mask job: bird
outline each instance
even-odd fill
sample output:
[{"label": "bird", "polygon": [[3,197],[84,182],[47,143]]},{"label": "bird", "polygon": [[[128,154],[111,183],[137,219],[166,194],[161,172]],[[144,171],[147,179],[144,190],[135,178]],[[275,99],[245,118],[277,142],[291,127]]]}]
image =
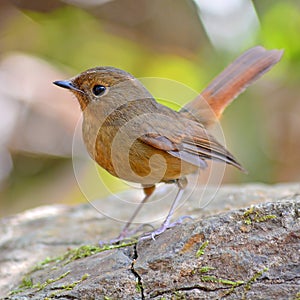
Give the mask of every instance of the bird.
[{"label": "bird", "polygon": [[217,76],[196,98],[177,111],[158,103],[141,82],[128,72],[111,66],[102,66],[89,69],[68,80],[53,81],[55,85],[69,90],[76,96],[83,114],[82,135],[88,153],[99,165],[111,174],[124,180],[141,184],[145,195],[117,238],[110,242],[117,243],[133,235],[129,228],[136,216],[155,190],[156,184],[161,183],[176,183],[178,190],[167,217],[159,228],[141,235],[140,239],[154,239],[168,229],[181,222],[181,220],[172,223],[171,219],[187,185],[186,176],[206,168],[208,160],[219,161],[235,167],[244,172],[244,169],[231,153],[210,134],[208,130],[218,121],[226,107],[249,85],[255,81],[280,60],[283,50],[267,50],[261,46],[256,46],[243,53]]}]

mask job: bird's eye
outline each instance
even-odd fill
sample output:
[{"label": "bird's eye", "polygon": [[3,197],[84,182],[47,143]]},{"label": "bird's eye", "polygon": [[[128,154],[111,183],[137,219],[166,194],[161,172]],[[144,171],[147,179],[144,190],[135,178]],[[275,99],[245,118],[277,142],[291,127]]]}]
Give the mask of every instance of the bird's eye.
[{"label": "bird's eye", "polygon": [[100,96],[104,94],[106,90],[106,87],[102,85],[95,85],[92,90],[94,95],[96,96]]}]

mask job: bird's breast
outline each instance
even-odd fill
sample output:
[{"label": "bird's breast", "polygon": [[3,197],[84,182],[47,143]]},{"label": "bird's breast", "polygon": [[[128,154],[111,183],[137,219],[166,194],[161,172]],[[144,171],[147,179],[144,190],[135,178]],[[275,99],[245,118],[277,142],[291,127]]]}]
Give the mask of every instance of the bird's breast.
[{"label": "bird's breast", "polygon": [[133,130],[130,126],[116,126],[116,123],[112,124],[104,121],[100,122],[98,117],[97,122],[88,118],[83,121],[83,138],[89,155],[103,168],[113,175],[124,180],[143,184],[150,185],[160,182],[167,182],[182,177],[182,176],[196,171],[196,167],[173,156],[162,150],[157,149],[139,140],[139,135],[137,130]]}]

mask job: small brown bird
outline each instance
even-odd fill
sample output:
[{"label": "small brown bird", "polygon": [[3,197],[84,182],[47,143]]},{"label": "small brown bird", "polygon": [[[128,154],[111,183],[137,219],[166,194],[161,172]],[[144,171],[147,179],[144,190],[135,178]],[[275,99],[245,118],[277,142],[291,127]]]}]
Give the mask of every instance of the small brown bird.
[{"label": "small brown bird", "polygon": [[113,242],[118,242],[129,235],[129,226],[145,202],[149,199],[155,188],[155,184],[161,182],[177,184],[179,189],[168,215],[160,228],[152,232],[143,235],[141,239],[154,238],[178,222],[171,224],[170,219],[181,197],[187,182],[185,176],[205,168],[207,159],[224,162],[243,170],[241,166],[231,154],[207,132],[206,128],[216,122],[227,105],[250,84],[257,79],[279,61],[283,52],[278,50],[266,50],[260,45],[247,51],[238,58],[219,75],[211,83],[198,97],[186,105],[178,112],[158,103],[143,85],[129,73],[113,67],[98,67],[90,69],[67,81],[55,81],[54,84],[72,91],[77,98],[83,112],[83,138],[89,154],[99,165],[115,176],[125,180],[142,184],[145,193],[145,197],[118,237]]}]

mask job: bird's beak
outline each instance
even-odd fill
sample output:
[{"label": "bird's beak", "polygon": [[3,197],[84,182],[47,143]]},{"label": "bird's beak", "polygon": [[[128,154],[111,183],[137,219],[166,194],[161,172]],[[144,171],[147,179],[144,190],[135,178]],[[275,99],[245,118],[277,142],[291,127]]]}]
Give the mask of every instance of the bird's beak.
[{"label": "bird's beak", "polygon": [[67,81],[55,81],[52,83],[60,87],[72,90],[83,93],[82,91],[75,87],[71,81],[65,80]]}]

